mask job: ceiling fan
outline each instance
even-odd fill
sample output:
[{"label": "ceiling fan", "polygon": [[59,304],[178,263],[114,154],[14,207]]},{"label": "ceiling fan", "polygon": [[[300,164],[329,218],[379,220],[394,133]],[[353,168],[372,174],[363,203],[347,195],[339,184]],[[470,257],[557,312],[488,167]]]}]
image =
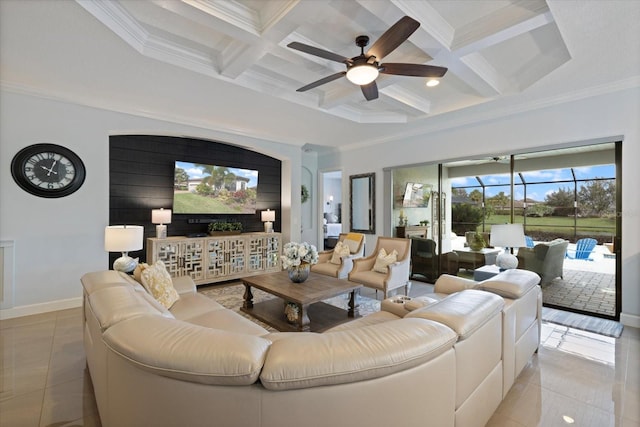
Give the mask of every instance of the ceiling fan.
[{"label": "ceiling fan", "polygon": [[323,78],[298,89],[297,92],[303,92],[327,83],[345,76],[353,83],[359,85],[366,99],[371,100],[378,98],[378,90],[375,80],[380,73],[396,75],[437,78],[444,76],[448,68],[419,64],[397,63],[379,63],[382,59],[403,43],[420,26],[419,22],[406,15],[392,26],[373,44],[369,50],[365,53],[363,48],[369,44],[369,37],[365,35],[358,36],[355,41],[357,46],[361,48],[361,54],[352,58],[348,58],[323,49],[297,42],[288,43],[288,47],[316,56],[345,64],[347,70]]}]

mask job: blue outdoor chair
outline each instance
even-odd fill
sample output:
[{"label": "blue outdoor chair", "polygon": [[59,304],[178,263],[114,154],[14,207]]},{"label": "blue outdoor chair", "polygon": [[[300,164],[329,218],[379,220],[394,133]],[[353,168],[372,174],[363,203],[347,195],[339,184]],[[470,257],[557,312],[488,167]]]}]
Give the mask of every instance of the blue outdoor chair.
[{"label": "blue outdoor chair", "polygon": [[533,240],[530,236],[526,236],[525,234],[525,237],[526,247],[531,248],[533,248],[535,245]]},{"label": "blue outdoor chair", "polygon": [[579,239],[576,243],[576,247],[574,256],[569,254],[570,250],[567,250],[565,257],[567,258],[585,260],[594,261],[590,257],[590,255],[597,244],[596,240],[592,238],[585,238]]}]

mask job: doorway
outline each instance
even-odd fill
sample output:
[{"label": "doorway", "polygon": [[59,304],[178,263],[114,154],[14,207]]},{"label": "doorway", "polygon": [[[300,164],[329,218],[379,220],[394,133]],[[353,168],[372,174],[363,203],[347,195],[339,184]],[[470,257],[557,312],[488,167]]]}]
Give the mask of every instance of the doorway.
[{"label": "doorway", "polygon": [[[621,178],[620,141],[539,152],[489,157],[472,161],[454,162],[446,165],[453,198],[457,199],[452,209],[452,224],[454,232],[477,231],[490,236],[492,224],[522,223],[527,237],[527,246],[518,251],[519,268],[532,269],[542,276],[543,302],[544,306],[611,319],[618,320],[621,308],[620,254],[621,206],[620,193]],[[541,256],[543,250],[561,241],[567,247],[561,251],[553,251],[554,255]]]},{"label": "doorway", "polygon": [[343,205],[342,200],[343,188],[342,171],[339,170],[320,172],[321,188],[321,211],[319,229],[322,230],[322,245],[325,250],[333,248],[338,240],[339,234],[345,231],[343,228]]}]

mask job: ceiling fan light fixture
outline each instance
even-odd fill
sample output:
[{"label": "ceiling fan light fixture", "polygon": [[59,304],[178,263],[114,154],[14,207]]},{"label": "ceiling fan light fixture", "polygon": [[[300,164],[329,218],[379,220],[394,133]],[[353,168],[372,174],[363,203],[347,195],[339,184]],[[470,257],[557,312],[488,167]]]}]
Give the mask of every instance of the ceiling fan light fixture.
[{"label": "ceiling fan light fixture", "polygon": [[360,65],[357,65],[350,67],[346,74],[347,79],[353,83],[357,85],[366,85],[374,81],[378,77],[379,73],[378,68],[373,65],[369,64],[364,64]]},{"label": "ceiling fan light fixture", "polygon": [[431,79],[427,81],[426,84],[427,87],[434,87],[438,85],[439,85],[440,81],[437,79]]}]

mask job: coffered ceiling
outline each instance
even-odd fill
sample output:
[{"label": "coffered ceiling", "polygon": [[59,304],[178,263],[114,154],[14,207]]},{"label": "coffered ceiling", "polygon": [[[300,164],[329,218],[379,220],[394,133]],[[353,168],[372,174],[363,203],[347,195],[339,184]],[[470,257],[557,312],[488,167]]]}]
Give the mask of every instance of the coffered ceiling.
[{"label": "coffered ceiling", "polygon": [[[2,0],[2,10],[2,67],[0,75],[4,87],[63,93],[66,98],[91,105],[98,95],[104,106],[208,127],[212,126],[250,136],[307,146],[339,146],[371,143],[442,127],[442,116],[463,114],[487,117],[583,97],[588,93],[618,90],[640,84],[640,8],[637,1],[451,0],[192,0],[30,1]],[[369,35],[372,43],[405,14],[419,21],[421,27],[383,61],[437,65],[449,68],[438,87],[426,87],[424,78],[386,75],[378,76],[379,99],[366,101],[359,87],[342,78],[302,93],[295,89],[345,69],[344,65],[288,48],[289,42],[301,42],[351,58],[361,52],[354,42],[357,35]],[[62,71],[54,79],[43,69]],[[25,51],[36,55],[25,59]]]}]

